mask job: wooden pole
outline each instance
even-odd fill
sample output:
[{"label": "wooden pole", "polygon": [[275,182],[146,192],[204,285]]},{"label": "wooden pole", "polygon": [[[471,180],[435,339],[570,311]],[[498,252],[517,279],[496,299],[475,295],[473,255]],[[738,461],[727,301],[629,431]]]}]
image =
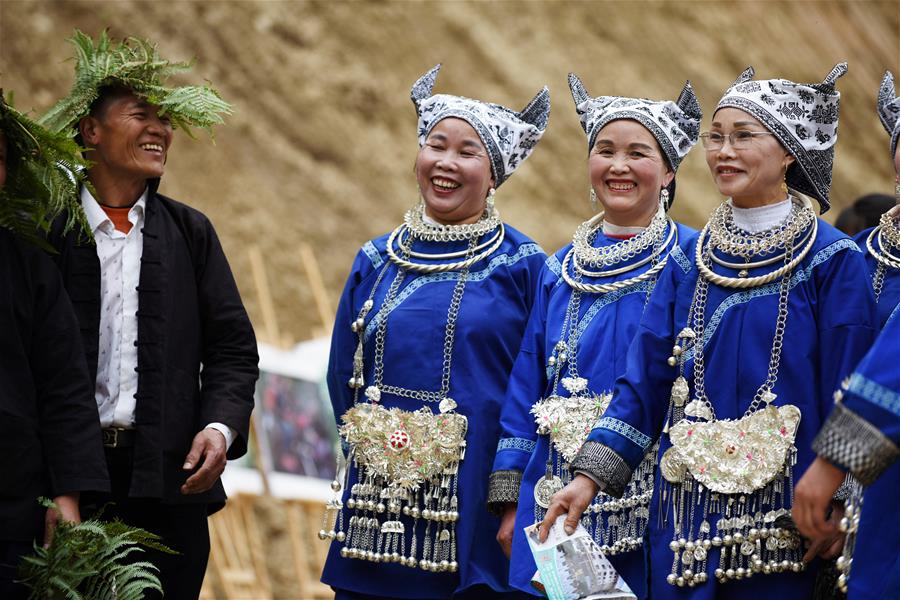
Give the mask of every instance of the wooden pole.
[{"label": "wooden pole", "polygon": [[300,254],[318,312],[322,327],[320,333],[324,336],[330,335],[334,316],[334,312],[329,301],[327,292],[317,260],[311,247],[308,243],[300,241]]},{"label": "wooden pole", "polygon": [[266,273],[265,266],[260,248],[257,244],[252,244],[247,248],[252,272],[263,320],[262,338],[267,342],[281,347],[283,341],[280,336],[276,313]]}]

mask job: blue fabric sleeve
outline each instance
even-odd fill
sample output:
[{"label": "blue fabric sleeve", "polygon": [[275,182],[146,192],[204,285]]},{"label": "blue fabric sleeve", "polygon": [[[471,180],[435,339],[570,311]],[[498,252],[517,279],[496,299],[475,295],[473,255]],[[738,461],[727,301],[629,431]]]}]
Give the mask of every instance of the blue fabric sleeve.
[{"label": "blue fabric sleeve", "polygon": [[551,290],[558,278],[546,265],[540,273],[540,281],[518,355],[513,367],[501,411],[501,434],[492,471],[514,470],[523,472],[534,449],[537,436],[534,420],[530,412],[531,406],[541,398],[547,386],[547,375],[544,367],[545,359],[544,354],[547,302]]},{"label": "blue fabric sleeve", "polygon": [[356,312],[364,300],[356,301],[360,283],[368,276],[374,273],[372,259],[361,249],[355,258],[338,305],[332,335],[327,373],[327,385],[336,421],[340,426],[340,418],[353,404],[353,390],[347,385],[353,371],[353,357],[358,341],[357,335],[351,331],[350,325],[357,316]]},{"label": "blue fabric sleeve", "polygon": [[[848,249],[839,252],[814,270],[817,290],[817,315],[819,335],[820,363],[819,375],[821,379],[819,389],[823,392],[820,399],[821,415],[822,420],[829,414],[834,404],[832,392],[838,388],[842,380],[849,376],[872,345],[877,334],[877,312],[864,258],[861,252]],[[788,339],[784,351],[790,351]]]},{"label": "blue fabric sleeve", "polygon": [[670,387],[676,376],[676,369],[667,364],[675,336],[675,299],[678,283],[684,272],[677,262],[671,260],[662,271],[643,316],[637,334],[629,349],[624,375],[617,379],[610,406],[589,435],[588,441],[600,443],[616,452],[632,470],[639,465],[647,450],[660,435],[668,408]]}]

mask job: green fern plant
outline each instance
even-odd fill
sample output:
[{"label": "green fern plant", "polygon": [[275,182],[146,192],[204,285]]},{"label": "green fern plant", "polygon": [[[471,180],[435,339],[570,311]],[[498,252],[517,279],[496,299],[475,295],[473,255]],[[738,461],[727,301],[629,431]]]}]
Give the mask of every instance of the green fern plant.
[{"label": "green fern plant", "polygon": [[38,122],[54,131],[66,131],[73,136],[78,121],[89,113],[90,107],[105,86],[127,87],[136,95],[161,108],[160,113],[168,117],[175,127],[183,129],[193,138],[190,126],[205,129],[212,135],[212,126],[224,123],[222,115],[231,114],[232,109],[210,85],[169,88],[165,86],[166,80],[173,75],[190,70],[194,62],[170,62],[160,57],[154,44],[146,40],[132,37],[120,43],[112,42],[104,30],[95,44],[91,37],[76,29],[69,41],[75,46],[75,81],[70,93],[47,112]]},{"label": "green fern plant", "polygon": [[0,90],[0,130],[7,141],[7,181],[0,189],[0,227],[10,228],[23,238],[46,247],[43,237],[52,223],[61,213],[66,215],[65,232],[77,227],[84,236],[90,237],[90,228],[80,203],[78,192],[79,185],[86,183],[85,170],[88,164],[80,155],[80,148],[67,134],[50,132],[9,105]]},{"label": "green fern plant", "polygon": [[[172,554],[176,553],[161,543],[159,536],[142,529],[129,526],[118,520],[104,521],[97,517],[78,524],[61,522],[56,529],[52,542],[47,549],[35,544],[34,553],[24,558],[19,568],[22,582],[31,589],[29,600],[141,600],[148,589],[162,592],[157,567],[148,561],[125,560],[131,555],[149,548]],[[48,508],[55,506],[43,497],[41,503]]]}]

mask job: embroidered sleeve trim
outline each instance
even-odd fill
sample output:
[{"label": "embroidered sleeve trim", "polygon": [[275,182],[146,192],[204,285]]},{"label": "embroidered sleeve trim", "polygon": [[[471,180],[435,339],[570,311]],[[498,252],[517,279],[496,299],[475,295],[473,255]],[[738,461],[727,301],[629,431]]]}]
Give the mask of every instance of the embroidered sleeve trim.
[{"label": "embroidered sleeve trim", "polygon": [[372,263],[374,268],[378,268],[382,265],[384,261],[372,241],[368,241],[363,245],[362,250],[366,255]]},{"label": "embroidered sleeve trim", "polygon": [[876,427],[846,407],[842,403],[838,403],[813,442],[813,450],[820,456],[848,469],[853,476],[863,485],[871,485],[900,455],[900,449]]},{"label": "embroidered sleeve trim", "polygon": [[594,428],[606,429],[624,437],[646,452],[652,442],[651,438],[627,423],[611,417],[603,417],[595,424]]},{"label": "embroidered sleeve trim", "polygon": [[851,375],[848,391],[853,393],[865,400],[889,411],[896,415],[900,416],[900,394],[880,384],[857,373]]},{"label": "embroidered sleeve trim", "polygon": [[[365,335],[367,341],[382,320],[420,288],[429,284],[448,281],[456,281],[460,277],[460,272],[448,272],[420,276],[413,280],[402,290],[391,304],[387,306],[382,306],[366,326]],[[468,282],[484,281],[497,268],[514,264],[523,259],[533,255],[543,253],[542,248],[535,243],[525,243],[520,246],[514,254],[501,254],[493,257],[485,268],[479,271],[469,273]]]},{"label": "embroidered sleeve trim", "polygon": [[[735,293],[725,298],[715,310],[704,330],[703,339],[704,347],[708,344],[722,320],[726,311],[733,307],[750,301],[754,298],[778,294],[781,283],[777,281],[747,291]],[[845,250],[859,252],[860,250],[853,240],[846,238],[842,238],[819,251],[812,259],[807,267],[794,273],[789,283],[789,288],[792,289],[801,283],[810,279],[814,268],[828,260],[839,251]],[[693,359],[694,347],[692,346],[684,352],[684,361]]]},{"label": "embroidered sleeve trim", "polygon": [[497,516],[501,516],[505,509],[508,503],[518,504],[519,492],[521,486],[522,472],[511,470],[504,470],[491,473],[489,480],[489,484],[487,506],[489,512]]},{"label": "embroidered sleeve trim", "polygon": [[525,438],[501,438],[498,443],[497,448],[497,452],[508,450],[520,451],[531,454],[535,448],[536,442],[533,440]]},{"label": "embroidered sleeve trim", "polygon": [[600,482],[604,493],[617,498],[621,498],[632,476],[632,470],[624,459],[612,449],[598,442],[586,441],[570,465],[571,472],[583,471],[592,476],[595,480]]}]

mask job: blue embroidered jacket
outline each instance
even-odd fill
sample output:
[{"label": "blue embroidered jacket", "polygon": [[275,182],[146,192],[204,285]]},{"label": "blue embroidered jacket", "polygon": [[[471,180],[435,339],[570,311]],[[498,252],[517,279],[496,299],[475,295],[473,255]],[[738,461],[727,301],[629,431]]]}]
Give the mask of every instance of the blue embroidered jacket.
[{"label": "blue embroidered jacket", "polygon": [[[813,459],[812,440],[833,406],[832,393],[870,347],[877,329],[874,301],[861,252],[854,242],[821,220],[813,247],[791,276],[784,346],[777,380],[775,405],[794,404],[803,413],[795,441],[798,450],[794,476],[799,478]],[[659,457],[671,446],[667,435],[662,435],[676,369],[667,363],[677,335],[688,322],[688,313],[699,273],[691,260],[688,264],[669,263],[661,276],[628,354],[624,374],[616,381],[613,400],[604,417],[592,431],[575,464],[582,469],[581,457],[591,454],[614,457],[588,471],[613,485],[611,474],[627,473],[638,466],[651,441],[660,439]],[[780,280],[744,291],[709,285],[703,341],[705,350],[706,390],[718,419],[734,419],[742,417],[759,386],[765,381],[775,328]],[[764,575],[720,585],[714,578],[693,588],[676,588],[665,581],[674,556],[667,546],[672,538],[672,518],[665,522],[661,519],[660,474],[651,506],[649,532],[650,590],[652,598],[700,599],[722,597],[733,599],[766,597],[767,590],[776,589],[785,597],[810,597],[815,571]],[[693,352],[686,351],[686,372],[693,392]],[[709,573],[718,568],[719,548],[710,550]],[[778,264],[750,269],[750,276],[757,276],[778,268]],[[737,272],[717,265],[716,272],[737,278]],[[693,260],[696,237],[685,252]],[[607,491],[617,493],[616,484]]]},{"label": "blue embroidered jacket", "polygon": [[[500,405],[534,298],[537,278],[546,256],[537,244],[508,225],[501,248],[471,267],[462,299],[453,346],[450,396],[458,403],[457,411],[468,418],[467,450],[459,472],[460,518],[456,526],[458,573],[432,573],[391,563],[376,563],[339,556],[340,542],[332,544],[321,581],[338,589],[393,598],[448,598],[474,585],[486,585],[497,591],[508,591],[507,577],[508,563],[495,539],[500,521],[486,510],[487,481],[500,430]],[[328,371],[328,386],[337,421],[353,404],[353,391],[347,386],[358,338],[350,329],[383,267],[388,265],[374,296],[374,307],[365,320],[365,382],[373,382],[374,336],[377,325],[388,315],[384,356],[384,384],[435,391],[441,389],[442,355],[450,298],[460,272],[406,275],[395,302],[385,307],[384,298],[398,268],[389,262],[385,249],[387,235],[365,244],[355,259],[337,310]],[[416,241],[413,250],[434,253],[464,250],[466,242],[442,243]],[[412,411],[422,407],[422,401],[382,394],[381,405]],[[416,531],[421,553],[423,525],[420,521]]]},{"label": "blue embroidered jacket", "polygon": [[[511,561],[510,583],[521,590],[536,593],[530,582],[537,568],[522,529],[535,522],[534,486],[544,474],[548,458],[556,459],[556,451],[551,458],[549,436],[537,436],[535,420],[529,409],[538,401],[554,393],[568,394],[562,387],[554,389],[554,371],[547,366],[547,360],[560,340],[572,289],[561,277],[561,264],[571,247],[570,243],[548,259],[541,273],[539,290],[519,354],[512,372],[501,417],[503,430],[493,467],[494,474],[510,471],[522,472]],[[611,392],[615,380],[625,369],[626,352],[636,332],[654,281],[650,280],[604,294],[582,294],[579,316],[578,375],[589,380],[589,389],[596,394]],[[640,599],[646,595],[646,575],[643,553],[638,551],[611,558],[617,569]],[[694,231],[682,225],[676,225],[679,243],[670,256],[670,262],[689,264],[682,250],[694,235]],[[603,279],[585,278],[586,283],[606,283],[629,278],[650,268],[649,264],[634,271]],[[607,246],[621,241],[598,234],[593,246]],[[649,249],[634,258],[635,263],[646,257],[653,249]],[[649,439],[641,433],[642,443],[649,443]],[[562,376],[570,375],[567,364]]]}]

